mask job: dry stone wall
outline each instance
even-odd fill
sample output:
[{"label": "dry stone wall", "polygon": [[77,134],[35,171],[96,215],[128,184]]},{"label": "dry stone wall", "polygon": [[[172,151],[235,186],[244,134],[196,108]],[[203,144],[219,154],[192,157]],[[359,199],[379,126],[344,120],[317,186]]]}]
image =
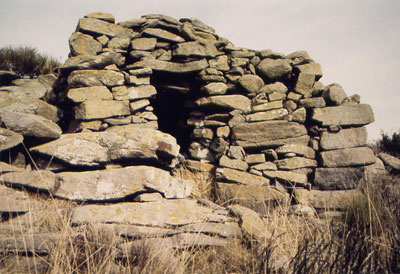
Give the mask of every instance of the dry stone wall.
[{"label": "dry stone wall", "polygon": [[370,105],[360,104],[360,95],[347,96],[339,84],[324,86],[319,80],[322,76],[322,68],[303,50],[286,55],[268,50],[256,51],[235,46],[199,20],[186,18],[178,20],[162,15],[146,15],[141,18],[115,24],[112,18],[104,18],[93,14],[80,19],[76,30],[69,40],[71,50],[70,57],[60,70],[68,85],[65,97],[73,103],[69,132],[87,130],[108,132],[130,127],[158,128],[158,120],[162,131],[175,135],[181,145],[181,151],[187,158],[217,165],[217,181],[241,184],[251,184],[258,181],[263,185],[280,183],[288,187],[298,186],[326,190],[338,190],[355,188],[363,177],[367,166],[375,163],[376,158],[367,146],[367,133],[364,126],[375,121]]},{"label": "dry stone wall", "polygon": [[[256,51],[235,46],[199,20],[190,18],[177,19],[156,14],[118,23],[110,13],[92,13],[79,20],[76,30],[69,38],[70,55],[56,75],[43,75],[35,79],[20,79],[13,73],[0,71],[0,197],[5,202],[0,205],[0,254],[19,254],[24,251],[48,256],[61,237],[59,231],[33,229],[30,245],[26,246],[27,219],[30,224],[43,222],[43,201],[27,193],[35,193],[85,204],[71,209],[67,219],[79,235],[80,227],[90,223],[101,229],[111,231],[121,238],[120,251],[134,249],[144,241],[154,241],[157,245],[178,248],[193,246],[226,245],[230,239],[248,235],[263,242],[273,234],[261,216],[278,205],[291,203],[294,214],[307,212],[314,217],[315,209],[342,210],[348,201],[362,194],[358,188],[361,181],[371,174],[384,170],[383,164],[367,146],[367,132],[364,126],[375,121],[370,105],[361,104],[359,95],[348,96],[339,84],[325,86],[321,83],[322,69],[304,50],[286,55],[268,50]],[[183,179],[176,174],[182,165],[198,173],[205,173],[215,178],[213,201],[193,198],[199,178]],[[381,159],[398,171],[398,162],[382,153]]]}]

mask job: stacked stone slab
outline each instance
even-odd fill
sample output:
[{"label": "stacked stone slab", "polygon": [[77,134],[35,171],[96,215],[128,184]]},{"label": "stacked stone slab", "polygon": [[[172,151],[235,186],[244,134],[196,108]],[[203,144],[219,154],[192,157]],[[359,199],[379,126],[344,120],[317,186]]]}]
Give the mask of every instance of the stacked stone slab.
[{"label": "stacked stone slab", "polygon": [[[347,96],[339,84],[324,86],[319,80],[322,76],[321,66],[312,60],[305,50],[286,55],[268,50],[257,51],[236,47],[226,39],[217,35],[213,29],[196,19],[185,18],[178,20],[159,14],[148,15],[116,24],[112,16],[105,17],[95,13],[80,19],[76,30],[69,39],[71,51],[70,57],[60,70],[62,78],[66,78],[68,85],[66,96],[74,105],[74,117],[70,124],[70,131],[77,132],[86,129],[93,131],[109,131],[119,127],[143,126],[157,128],[157,118],[150,100],[165,90],[185,95],[185,105],[167,106],[189,114],[183,126],[191,128],[190,145],[180,148],[189,158],[218,166],[216,176],[223,193],[237,193],[232,188],[242,185],[249,187],[274,185],[288,188],[301,187],[325,190],[341,190],[355,188],[365,175],[366,166],[374,164],[376,159],[371,150],[367,146],[367,133],[364,126],[375,121],[370,105],[360,104],[360,95]],[[185,78],[190,84],[182,84],[181,78]],[[168,84],[161,78],[170,78]]]}]

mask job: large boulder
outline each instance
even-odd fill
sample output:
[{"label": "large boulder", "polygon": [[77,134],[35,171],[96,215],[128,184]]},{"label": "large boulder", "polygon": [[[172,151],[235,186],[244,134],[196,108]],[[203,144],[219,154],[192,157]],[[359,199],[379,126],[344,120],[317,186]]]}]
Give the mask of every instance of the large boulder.
[{"label": "large boulder", "polygon": [[[271,147],[271,142],[278,141],[284,139],[298,139],[303,136],[307,135],[307,129],[302,125],[294,122],[282,121],[264,121],[266,122],[245,123],[234,126],[232,130],[232,138],[236,144],[241,146],[245,148],[254,148]],[[285,144],[290,142],[281,141],[281,145]]]},{"label": "large boulder", "polygon": [[226,216],[215,213],[211,208],[199,205],[196,201],[183,199],[178,199],[174,200],[164,200],[155,202],[141,203],[122,203],[110,205],[87,205],[75,208],[72,214],[71,222],[74,224],[97,223],[106,223],[129,224],[164,227],[169,225],[174,226],[179,226],[198,223],[209,222],[223,223],[232,220]]},{"label": "large boulder", "polygon": [[13,99],[7,100],[1,103],[0,104],[0,112],[6,111],[13,112],[39,115],[45,118],[54,122],[58,122],[59,119],[57,107],[49,104],[41,100],[32,98],[27,98],[23,99]]},{"label": "large boulder", "polygon": [[352,168],[317,168],[315,171],[314,185],[317,189],[324,190],[345,190],[350,189],[357,188],[365,175],[365,167],[354,167]]},{"label": "large boulder", "polygon": [[98,36],[104,35],[111,38],[116,36],[121,37],[132,37],[134,33],[131,29],[128,29],[115,24],[93,18],[80,18],[77,28],[77,31],[87,34],[91,35]]},{"label": "large boulder", "polygon": [[0,111],[0,118],[6,127],[11,130],[24,136],[34,137],[39,138],[44,138],[55,139],[60,137],[62,132],[61,128],[54,122],[43,117],[38,115],[14,112],[4,111]]},{"label": "large boulder", "polygon": [[321,136],[320,147],[324,150],[331,150],[347,148],[353,147],[357,147],[366,146],[368,141],[367,135],[367,131],[365,127],[358,128],[343,129],[338,132],[323,132]]},{"label": "large boulder", "polygon": [[103,48],[100,42],[99,42],[89,35],[77,32],[75,32],[70,36],[69,41],[69,43],[71,51],[74,55],[95,55],[99,53]]},{"label": "large boulder", "polygon": [[244,112],[250,112],[251,108],[251,100],[246,97],[242,95],[218,95],[216,96],[204,97],[197,100],[196,100],[195,104],[200,107],[211,107],[232,110],[238,109]]},{"label": "large boulder", "polygon": [[257,69],[261,76],[265,77],[267,79],[271,80],[275,80],[284,78],[292,71],[292,67],[289,59],[271,59],[267,58],[263,60],[258,64]]},{"label": "large boulder", "polygon": [[9,130],[2,128],[0,128],[0,151],[3,151],[9,149],[18,145],[23,142],[23,136],[19,134]]},{"label": "large boulder", "polygon": [[68,83],[71,88],[85,87],[92,86],[101,86],[103,85],[109,87],[120,86],[124,84],[125,80],[124,76],[122,73],[110,70],[77,70],[79,71],[74,71],[69,75],[68,79]]},{"label": "large boulder", "polygon": [[198,72],[210,66],[205,58],[200,60],[183,63],[178,63],[147,58],[146,59],[136,62],[131,65],[128,65],[128,69],[133,68],[144,68],[142,67],[150,68],[157,71],[161,71],[173,73],[187,73]]},{"label": "large boulder", "polygon": [[370,105],[364,104],[359,104],[355,105],[345,105],[329,107],[321,108],[316,108],[312,110],[312,119],[323,126],[339,125],[342,126],[361,126],[369,124],[374,122],[374,115]]},{"label": "large boulder", "polygon": [[37,153],[60,160],[74,166],[102,166],[109,162],[114,161],[142,159],[143,160],[154,160],[171,164],[171,161],[176,158],[179,153],[179,147],[176,142],[176,139],[170,135],[151,128],[135,127],[119,127],[112,132],[79,133],[71,134],[64,134],[57,140],[31,148],[31,152]]},{"label": "large boulder", "polygon": [[370,148],[366,147],[357,147],[355,148],[338,149],[336,150],[324,151],[320,153],[320,162],[323,167],[345,167],[362,166],[369,165],[375,163],[376,158],[373,152]]},{"label": "large boulder", "polygon": [[159,192],[166,198],[186,198],[191,192],[193,185],[192,181],[187,181],[171,177],[170,173],[155,167],[143,166],[134,166],[130,167],[120,168],[115,169],[83,172],[66,172],[57,174],[59,188],[54,192],[54,196],[70,200],[87,201],[119,200],[128,196],[132,196],[140,194],[144,192]]}]

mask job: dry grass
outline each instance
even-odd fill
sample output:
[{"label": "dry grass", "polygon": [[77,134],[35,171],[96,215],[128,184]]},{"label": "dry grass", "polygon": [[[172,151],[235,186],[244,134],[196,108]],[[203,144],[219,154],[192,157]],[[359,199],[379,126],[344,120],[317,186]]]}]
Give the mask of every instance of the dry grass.
[{"label": "dry grass", "polygon": [[[271,237],[264,239],[261,243],[242,238],[230,241],[229,246],[202,248],[191,247],[180,250],[175,250],[157,245],[152,242],[145,242],[129,250],[122,250],[117,246],[127,240],[120,237],[110,230],[102,230],[90,225],[71,228],[70,219],[72,209],[78,205],[70,202],[46,198],[40,195],[34,198],[43,201],[42,206],[31,213],[12,218],[1,225],[8,224],[13,230],[12,235],[55,232],[61,236],[49,256],[39,256],[31,254],[35,260],[29,261],[31,273],[42,269],[46,273],[288,273],[351,273],[400,272],[400,239],[399,235],[400,213],[400,185],[397,178],[381,176],[363,187],[367,198],[352,201],[342,218],[333,222],[302,216],[292,215],[286,206],[279,207],[263,217]],[[201,176],[183,168],[178,175],[185,179],[195,178],[198,184],[195,197],[206,198],[212,197],[211,187],[213,183],[212,178]],[[0,261],[4,263],[12,257],[21,267],[26,265],[24,254],[3,254]],[[1,269],[8,273],[12,273],[13,268]],[[7,234],[11,231],[0,231]]]}]

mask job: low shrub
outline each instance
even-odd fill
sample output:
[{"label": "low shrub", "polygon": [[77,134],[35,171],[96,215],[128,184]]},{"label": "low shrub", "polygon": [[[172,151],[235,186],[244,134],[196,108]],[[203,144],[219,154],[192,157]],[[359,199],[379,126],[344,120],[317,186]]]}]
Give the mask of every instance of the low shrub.
[{"label": "low shrub", "polygon": [[6,70],[15,72],[18,76],[31,78],[39,76],[38,75],[51,73],[57,67],[61,65],[57,59],[48,56],[44,54],[39,53],[36,48],[29,46],[25,46],[13,47],[10,46],[6,47],[0,48],[0,70]]}]

